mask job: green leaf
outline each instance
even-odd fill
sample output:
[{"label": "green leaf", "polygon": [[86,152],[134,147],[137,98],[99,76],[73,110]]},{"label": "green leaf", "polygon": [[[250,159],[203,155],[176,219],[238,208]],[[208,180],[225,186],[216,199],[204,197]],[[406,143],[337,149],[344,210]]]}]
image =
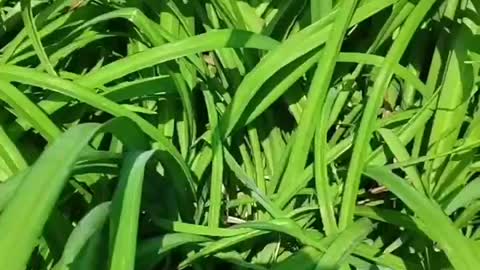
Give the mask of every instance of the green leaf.
[{"label": "green leaf", "polygon": [[95,233],[100,230],[107,219],[110,212],[110,202],[106,202],[98,205],[94,208],[86,215],[82,219],[75,227],[69,237],[64,249],[61,259],[57,263],[53,269],[56,270],[65,270],[70,269],[69,265],[74,262],[76,258],[80,252],[85,246]]},{"label": "green leaf", "polygon": [[48,73],[52,75],[57,75],[47,55],[39,37],[33,17],[31,4],[31,0],[21,0],[22,14],[22,18],[28,35],[33,44],[33,46],[41,62],[43,67]]},{"label": "green leaf", "polygon": [[[76,126],[64,133],[50,146],[44,152],[24,176],[14,195],[9,201],[0,217],[0,229],[11,232],[9,236],[0,239],[0,254],[11,254],[17,260],[0,260],[0,267],[10,269],[24,269],[31,252],[37,244],[37,239],[41,234],[42,230],[60,195],[77,161],[93,137],[100,132],[111,130],[115,133],[119,132],[117,124],[125,122],[126,118],[117,118],[102,125],[91,123]],[[10,250],[13,244],[17,247],[12,254]],[[128,129],[125,136],[119,133],[120,137],[128,137]]]},{"label": "green leaf", "polygon": [[48,141],[51,141],[60,135],[61,131],[43,111],[25,95],[19,90],[15,87],[9,83],[3,80],[0,80],[0,99],[4,100],[8,104],[14,109],[17,114],[19,118],[23,118],[31,125],[41,133]]},{"label": "green leaf", "polygon": [[362,218],[351,225],[339,234],[336,238],[330,245],[321,258],[316,267],[317,270],[340,269],[346,258],[354,249],[373,229],[373,223],[366,218]]},{"label": "green leaf", "polygon": [[[27,261],[33,249],[37,243],[37,239],[41,234],[43,227],[59,196],[70,174],[72,168],[80,153],[86,146],[92,137],[97,133],[101,126],[97,124],[85,124],[76,127],[66,132],[47,149],[32,167],[29,172],[25,175],[21,184],[17,189],[15,196],[11,198],[7,206],[0,217],[0,230],[12,233],[0,239],[0,254],[8,254],[15,260],[8,260],[4,259],[0,260],[0,268],[6,269],[19,270],[25,269]],[[17,246],[12,250],[11,246]],[[62,167],[57,165],[62,163]]]},{"label": "green leaf", "polygon": [[458,209],[462,207],[466,207],[469,204],[479,199],[480,197],[480,179],[476,178],[470,182],[457,193],[446,205],[444,210],[447,215],[451,214]]},{"label": "green leaf", "polygon": [[424,17],[436,1],[434,0],[421,0],[417,5],[403,25],[398,36],[391,47],[374,81],[375,81],[372,91],[370,90],[369,97],[365,107],[355,140],[353,150],[345,183],[340,214],[339,225],[340,228],[345,228],[353,219],[358,189],[360,184],[360,179],[365,163],[365,156],[368,150],[369,144],[374,128],[377,111],[381,104],[388,84],[392,78],[394,66],[398,63],[400,59],[407,47],[416,30],[421,23]]},{"label": "green leaf", "polygon": [[[157,128],[141,117],[125,108],[119,104],[111,101],[106,98],[94,93],[90,89],[75,83],[56,77],[51,76],[47,74],[34,71],[30,69],[6,65],[0,68],[0,74],[4,74],[14,80],[37,86],[46,88],[67,96],[78,99],[92,106],[116,116],[122,116],[130,119],[137,124],[140,129],[157,142],[162,150],[164,150],[174,159],[175,163],[169,163],[175,169],[171,169],[171,173],[176,176],[178,181],[184,181],[183,185],[190,188],[185,190],[183,187],[178,189],[180,193],[181,198],[187,201],[192,201],[194,196],[193,189],[194,183],[189,169],[183,158],[179,152],[170,141],[159,133]],[[187,210],[185,216],[189,215]]]},{"label": "green leaf", "polygon": [[180,247],[185,245],[198,244],[212,240],[207,237],[192,234],[176,233],[171,233],[160,236],[151,238],[140,242],[138,246],[136,258],[136,269],[144,269],[146,270],[151,269],[162,260],[167,253],[172,250]]},{"label": "green leaf", "polygon": [[438,242],[440,246],[446,254],[454,267],[460,269],[475,269],[480,263],[475,253],[471,242],[460,233],[454,226],[451,221],[443,212],[438,205],[428,199],[417,191],[402,179],[386,169],[378,167],[366,168],[365,174],[386,187],[403,201],[419,218],[425,225],[428,230],[424,231],[429,237]]},{"label": "green leaf", "polygon": [[306,270],[311,270],[315,268],[316,264],[322,253],[316,249],[312,247],[304,247],[283,261],[278,263],[274,264],[271,269],[274,270],[287,270],[291,269]]},{"label": "green leaf", "polygon": [[111,242],[110,269],[118,269],[120,270],[133,269],[135,265],[135,256],[137,243],[138,225],[140,213],[140,206],[142,195],[142,189],[146,164],[155,151],[148,151],[146,152],[132,152],[126,155],[120,174],[120,179],[112,201],[112,207],[110,219],[110,238]]},{"label": "green leaf", "polygon": [[128,56],[102,67],[98,70],[90,73],[84,76],[77,81],[78,84],[91,87],[97,87],[136,71],[171,60],[197,53],[223,48],[252,48],[268,50],[273,49],[279,43],[274,40],[265,36],[244,31],[236,30],[213,30],[207,33],[187,38],[176,42],[170,43],[157,47],[145,50],[143,52]]}]

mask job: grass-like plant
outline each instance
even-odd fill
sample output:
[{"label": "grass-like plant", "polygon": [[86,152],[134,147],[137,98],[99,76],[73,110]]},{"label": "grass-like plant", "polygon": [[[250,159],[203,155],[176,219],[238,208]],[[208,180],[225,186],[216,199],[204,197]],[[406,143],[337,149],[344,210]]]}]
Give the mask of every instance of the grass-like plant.
[{"label": "grass-like plant", "polygon": [[480,227],[477,222],[480,210],[480,161],[477,150],[480,145],[480,97],[477,92],[480,81],[480,1],[474,0],[161,0],[0,0],[0,270],[36,270],[273,269],[277,270],[390,269],[400,270],[441,269],[480,270]]}]

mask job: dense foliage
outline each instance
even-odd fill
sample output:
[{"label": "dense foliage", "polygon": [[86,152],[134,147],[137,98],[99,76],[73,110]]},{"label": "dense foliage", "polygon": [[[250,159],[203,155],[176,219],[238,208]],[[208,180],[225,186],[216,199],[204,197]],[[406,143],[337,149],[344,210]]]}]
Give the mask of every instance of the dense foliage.
[{"label": "dense foliage", "polygon": [[480,269],[480,228],[477,223],[480,205],[480,160],[477,151],[480,141],[479,73],[480,61],[480,0],[205,0],[0,0],[0,270],[35,269],[71,270],[238,269],[315,270],[350,269],[452,269],[471,270]]}]

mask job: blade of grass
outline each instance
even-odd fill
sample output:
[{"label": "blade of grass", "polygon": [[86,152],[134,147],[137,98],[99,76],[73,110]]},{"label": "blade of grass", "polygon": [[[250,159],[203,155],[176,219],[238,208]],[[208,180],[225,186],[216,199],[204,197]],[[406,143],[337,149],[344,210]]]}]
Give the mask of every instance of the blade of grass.
[{"label": "blade of grass", "polygon": [[207,33],[187,38],[182,40],[146,50],[140,53],[128,56],[107,65],[94,72],[88,74],[77,80],[77,83],[91,87],[97,87],[136,71],[158,64],[192,54],[223,48],[252,48],[269,50],[274,48],[279,42],[265,36],[244,31],[236,30],[213,30]]},{"label": "blade of grass", "polygon": [[218,237],[227,237],[236,236],[250,232],[251,232],[251,229],[241,228],[212,228],[207,226],[192,224],[181,222],[168,220],[154,217],[153,219],[153,223],[163,229],[169,231],[180,233],[199,235],[203,236]]},{"label": "blade of grass", "polygon": [[[292,150],[290,154],[289,161],[281,181],[279,191],[280,196],[277,200],[278,205],[282,207],[286,204],[296,188],[294,179],[302,172],[306,162],[307,156],[315,131],[314,118],[324,111],[324,105],[335,67],[337,55],[340,51],[341,45],[357,5],[357,0],[344,0],[340,5],[338,14],[332,26],[335,31],[331,31],[325,48],[320,59],[310,86],[307,102],[294,136]],[[323,178],[327,177],[326,151],[319,151],[317,156],[318,160],[324,163],[316,168],[321,170],[318,175]],[[326,132],[326,125],[320,125],[321,130],[318,133],[319,138],[318,142],[321,149],[327,149]]]},{"label": "blade of grass", "polygon": [[316,1],[318,0],[311,0],[310,3],[311,21],[314,22],[330,13],[333,7],[333,0],[322,0]]},{"label": "blade of grass", "polygon": [[54,76],[57,75],[47,55],[39,37],[35,23],[33,17],[31,4],[31,0],[21,0],[22,16],[23,21],[28,35],[30,39],[44,69],[50,74]]},{"label": "blade of grass", "polygon": [[169,140],[160,134],[156,128],[143,118],[132,112],[126,109],[120,105],[92,92],[91,90],[75,83],[29,69],[7,65],[0,69],[0,74],[4,74],[8,76],[13,80],[49,89],[70,97],[75,98],[92,106],[116,116],[122,116],[127,117],[137,124],[147,135],[158,142],[160,148],[166,150],[176,162],[170,165],[179,166],[180,170],[172,169],[172,173],[177,175],[176,181],[184,181],[183,186],[189,188],[185,190],[184,188],[179,189],[180,195],[185,202],[193,200],[194,196],[193,190],[194,184],[190,171],[182,156]]},{"label": "blade of grass", "polygon": [[94,208],[86,215],[82,219],[75,227],[70,235],[66,244],[64,248],[63,253],[61,258],[56,264],[53,269],[56,270],[68,270],[71,263],[73,263],[83,247],[87,244],[88,240],[92,237],[95,232],[99,231],[107,219],[110,212],[110,202],[106,202],[98,205]]},{"label": "blade of grass", "polygon": [[3,80],[0,80],[0,98],[10,105],[18,115],[18,117],[24,119],[44,136],[48,141],[52,141],[60,135],[61,131],[46,114],[18,89],[9,83]]},{"label": "blade of grass", "polygon": [[[65,133],[48,149],[44,153],[37,161],[25,176],[15,195],[10,201],[0,217],[0,228],[4,231],[11,232],[10,236],[5,236],[0,239],[0,254],[14,256],[15,260],[1,259],[0,264],[1,268],[5,269],[20,270],[25,268],[30,254],[37,242],[37,238],[41,233],[43,227],[70,173],[71,168],[81,152],[101,126],[97,124],[86,124],[73,128]],[[69,155],[63,155],[68,148]],[[22,232],[14,233],[20,230]],[[17,247],[12,250],[13,246]],[[57,166],[61,164],[64,166]]]},{"label": "blade of grass", "polygon": [[367,236],[373,229],[373,223],[366,218],[362,218],[351,225],[339,234],[336,238],[330,245],[323,256],[322,256],[315,269],[321,270],[336,269],[340,269],[346,258],[354,249],[360,242],[364,240]]},{"label": "blade of grass", "polygon": [[225,149],[224,151],[225,157],[225,161],[229,167],[237,177],[248,189],[252,191],[252,197],[268,211],[272,216],[277,218],[284,217],[283,211],[279,208],[256,186],[254,181],[243,171],[229,151]]},{"label": "blade of grass", "polygon": [[[457,139],[466,113],[468,108],[468,100],[473,89],[474,69],[469,65],[463,64],[467,59],[468,42],[467,37],[469,31],[463,26],[459,26],[452,35],[452,40],[454,40],[449,58],[445,68],[445,77],[441,85],[439,99],[434,117],[432,129],[429,140],[429,154],[435,154],[445,152],[452,149]],[[436,176],[440,175],[442,164],[445,160],[442,158],[434,160],[428,164],[431,173],[427,176],[430,180],[431,187],[435,187],[437,181]]]},{"label": "blade of grass", "polygon": [[[31,31],[33,27],[41,28],[61,10],[61,9],[70,5],[73,0],[56,0],[50,5],[41,11],[36,17],[35,22],[31,21],[32,27],[28,28],[23,28],[12,41],[8,43],[8,46],[5,50],[0,61],[2,63],[7,63],[10,58],[11,58],[22,43],[29,35],[28,31]],[[59,21],[63,21],[71,15],[71,12],[57,19]],[[60,25],[55,25],[54,29],[58,28]]]},{"label": "blade of grass", "polygon": [[250,124],[248,132],[249,139],[253,154],[253,158],[255,170],[255,174],[256,184],[262,194],[267,194],[266,185],[264,174],[263,153],[260,144],[257,128]]},{"label": "blade of grass", "polygon": [[365,174],[386,187],[397,196],[411,209],[415,212],[428,229],[425,233],[430,236],[433,240],[437,241],[447,256],[454,267],[460,269],[476,269],[480,262],[473,249],[470,242],[454,227],[451,221],[443,212],[440,207],[422,195],[402,179],[386,169],[379,167],[370,167],[365,169]]},{"label": "blade of grass", "polygon": [[206,237],[192,234],[176,233],[171,233],[160,236],[147,239],[140,242],[137,250],[136,261],[135,269],[151,269],[161,261],[169,251],[180,247],[186,245],[198,244],[212,240]]},{"label": "blade of grass", "polygon": [[226,238],[222,238],[215,242],[211,243],[202,249],[179,264],[178,269],[184,269],[193,262],[197,260],[210,254],[215,253],[221,250],[246,240],[266,234],[268,232],[254,230],[247,233],[239,235]]},{"label": "blade of grass", "polygon": [[312,247],[306,246],[308,247],[304,247],[286,259],[273,265],[271,268],[273,270],[288,270],[292,269],[305,270],[311,270],[315,268],[316,262],[322,253],[316,249]]},{"label": "blade of grass", "polygon": [[3,127],[0,124],[0,158],[4,160],[5,163],[13,174],[16,174],[22,171],[28,167],[28,164],[24,158],[22,154],[16,146],[15,144],[10,138]]},{"label": "blade of grass", "polygon": [[462,228],[468,225],[469,222],[473,220],[480,210],[480,201],[475,201],[466,207],[454,222],[454,225],[458,228]]},{"label": "blade of grass", "polygon": [[4,182],[0,183],[0,213],[3,211],[10,200],[14,195],[18,187],[22,182],[23,177],[27,174],[28,170],[28,169],[13,175],[10,177]]},{"label": "blade of grass", "polygon": [[375,207],[363,206],[357,206],[355,211],[355,215],[363,217],[367,217],[370,219],[378,221],[405,228],[414,231],[418,231],[421,227],[421,230],[427,230],[427,227],[419,220],[406,214],[400,213],[399,211]]},{"label": "blade of grass", "polygon": [[393,66],[398,63],[410,40],[425,16],[435,2],[435,0],[421,0],[417,5],[405,22],[397,38],[388,52],[383,65],[378,74],[368,99],[356,137],[346,179],[342,200],[339,223],[339,228],[345,228],[353,219],[354,212],[361,174],[364,166],[364,157],[367,152],[371,136],[373,131],[377,110],[380,106],[388,84],[393,74]]},{"label": "blade of grass", "polygon": [[112,201],[112,208],[110,218],[110,235],[111,239],[110,260],[110,269],[123,270],[135,268],[135,256],[137,243],[138,225],[140,213],[140,206],[142,194],[142,189],[146,164],[155,151],[148,151],[146,152],[132,152],[126,155],[120,174],[120,179]]},{"label": "blade of grass", "polygon": [[[404,146],[391,130],[382,128],[382,129],[377,130],[383,138],[394,155],[399,162],[405,161],[410,159],[410,156]],[[419,191],[425,193],[425,190],[419,174],[414,166],[410,166],[405,168],[402,168],[408,176],[409,181],[411,181],[414,187]]]},{"label": "blade of grass", "polygon": [[476,178],[470,182],[457,193],[446,205],[444,210],[447,215],[451,215],[453,212],[462,207],[466,207],[469,204],[479,199],[480,197],[480,179]]},{"label": "blade of grass", "polygon": [[[120,136],[128,137],[130,130],[118,130],[119,125],[125,122],[126,118],[117,118],[102,125],[91,123],[76,126],[64,133],[50,146],[44,152],[25,175],[13,196],[0,216],[0,229],[11,232],[11,236],[0,238],[0,254],[10,254],[16,258],[15,260],[0,260],[0,268],[16,270],[24,269],[32,251],[37,244],[37,239],[40,235],[45,224],[69,176],[75,163],[92,138],[100,132],[107,132],[111,129],[114,133],[121,132]],[[16,246],[12,254],[11,246]]]},{"label": "blade of grass", "polygon": [[[245,78],[236,90],[235,96],[221,122],[222,135],[225,139],[233,130],[242,116],[247,105],[266,81],[274,75],[277,71],[301,56],[322,45],[328,40],[328,36],[332,27],[331,23],[339,11],[337,8],[327,16],[292,36],[264,58]],[[373,0],[367,2],[358,8],[351,21],[350,27],[366,19],[374,14],[396,2],[395,0],[389,1],[377,1]],[[284,91],[284,87],[279,87],[277,91]],[[271,90],[273,96],[281,96]]]},{"label": "blade of grass", "polygon": [[[327,97],[325,102],[327,103],[323,108],[323,109],[318,120],[314,142],[314,165],[315,183],[318,203],[321,217],[324,229],[326,235],[330,235],[336,233],[338,229],[335,216],[334,207],[331,194],[332,189],[330,183],[330,178],[328,174],[327,164],[330,163],[326,159],[329,152],[325,151],[328,147],[326,141],[326,136],[322,136],[323,132],[327,129],[329,113],[333,104],[333,99],[328,97]],[[327,154],[323,154],[322,152],[327,152]],[[334,97],[334,94],[329,96]]]},{"label": "blade of grass", "polygon": [[218,227],[220,219],[220,214],[222,202],[221,200],[222,198],[223,174],[224,157],[223,146],[218,129],[215,127],[212,146],[213,153],[212,170],[212,174],[210,184],[210,205],[208,219],[209,226],[214,228]]}]

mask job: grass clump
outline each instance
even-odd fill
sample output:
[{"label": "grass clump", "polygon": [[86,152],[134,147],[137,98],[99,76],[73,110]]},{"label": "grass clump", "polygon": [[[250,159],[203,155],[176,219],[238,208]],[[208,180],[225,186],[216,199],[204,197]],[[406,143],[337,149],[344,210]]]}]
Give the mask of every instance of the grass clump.
[{"label": "grass clump", "polygon": [[196,269],[343,269],[478,269],[480,192],[478,179],[480,134],[478,29],[480,2],[473,0],[366,0],[278,1],[264,0],[226,1],[20,0],[0,0],[0,249],[0,269],[22,270],[109,269],[113,270]]}]

